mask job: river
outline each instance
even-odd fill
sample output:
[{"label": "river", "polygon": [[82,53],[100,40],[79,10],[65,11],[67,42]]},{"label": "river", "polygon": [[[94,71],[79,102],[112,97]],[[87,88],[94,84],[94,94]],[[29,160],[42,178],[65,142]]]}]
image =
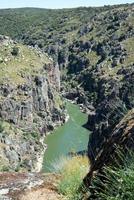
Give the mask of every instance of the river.
[{"label": "river", "polygon": [[78,105],[75,105],[69,102],[67,102],[66,105],[67,110],[70,117],[68,121],[63,125],[59,127],[55,130],[49,135],[45,138],[45,142],[47,145],[47,149],[45,152],[44,156],[43,169],[41,169],[45,172],[48,172],[53,171],[51,165],[52,167],[52,163],[56,162],[61,156],[68,155],[69,152],[77,152],[85,150],[87,150],[87,148],[89,137],[90,132],[81,125],[84,125],[87,121],[88,115],[84,113],[81,112]]}]

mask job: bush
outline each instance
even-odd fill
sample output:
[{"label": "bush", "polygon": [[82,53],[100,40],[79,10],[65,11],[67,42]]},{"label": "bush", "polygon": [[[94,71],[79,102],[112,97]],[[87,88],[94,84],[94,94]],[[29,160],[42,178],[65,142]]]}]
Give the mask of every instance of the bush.
[{"label": "bush", "polygon": [[125,165],[118,168],[112,167],[106,167],[104,170],[104,174],[96,177],[93,181],[92,186],[92,188],[96,197],[96,199],[103,200],[133,200],[134,198],[134,156],[132,155],[128,157],[130,158],[125,160]]},{"label": "bush", "polygon": [[17,56],[19,53],[19,48],[17,47],[13,47],[11,54],[14,56]]},{"label": "bush", "polygon": [[62,158],[54,165],[57,172],[59,169],[59,171],[61,175],[61,180],[58,186],[59,193],[63,194],[66,198],[68,200],[78,200],[82,199],[82,195],[79,190],[79,189],[82,184],[83,179],[87,173],[89,169],[89,165],[88,158],[85,156],[75,156],[77,157],[69,158]]},{"label": "bush", "polygon": [[2,131],[4,130],[2,121],[0,121],[0,133],[4,132]]}]

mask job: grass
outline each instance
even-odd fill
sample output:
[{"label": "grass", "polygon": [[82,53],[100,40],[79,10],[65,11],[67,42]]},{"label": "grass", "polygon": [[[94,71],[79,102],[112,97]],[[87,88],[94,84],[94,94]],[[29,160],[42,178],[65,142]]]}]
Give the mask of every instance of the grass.
[{"label": "grass", "polygon": [[91,64],[92,65],[96,65],[98,61],[100,58],[101,57],[97,55],[95,51],[92,51],[85,56],[90,59],[89,60]]},{"label": "grass", "polygon": [[65,199],[68,200],[79,200],[88,199],[86,198],[92,199],[91,195],[93,190],[94,195],[93,199],[100,200],[134,200],[134,154],[130,152],[128,154],[124,156],[124,154],[119,153],[119,158],[123,160],[123,161],[122,165],[117,162],[116,167],[114,166],[108,166],[104,167],[103,172],[104,173],[98,174],[97,175],[97,176],[93,178],[90,188],[82,188],[82,190],[86,192],[85,193],[84,195],[80,190],[82,183],[83,179],[87,173],[89,169],[89,164],[88,159],[85,155],[84,157],[80,156],[72,157],[73,158],[67,157],[63,157],[59,160],[53,164],[55,171],[61,174],[61,179],[58,185],[58,190],[60,194],[64,195]]},{"label": "grass", "polygon": [[[0,61],[1,59],[0,66],[0,82],[8,82],[16,84],[16,85],[21,84],[25,82],[25,80],[24,76],[31,75],[38,72],[44,65],[45,64],[50,63],[50,61],[47,55],[39,53],[39,52],[34,49],[33,49],[21,44],[14,44],[11,42],[7,42],[9,43],[2,44],[0,47]],[[12,55],[12,52],[14,48],[18,48],[18,52],[19,51],[17,55]]]},{"label": "grass", "polygon": [[129,158],[126,158],[123,166],[121,165],[118,167],[105,167],[104,170],[104,175],[101,175],[95,178],[92,183],[92,189],[94,190],[96,197],[96,199],[103,200],[133,200],[134,198],[134,155],[132,152],[130,156],[129,154]]},{"label": "grass", "polygon": [[127,57],[125,61],[125,64],[129,65],[127,64],[133,64],[134,62],[134,38],[132,38],[134,37],[130,38],[124,41],[123,44],[124,46],[127,51]]},{"label": "grass", "polygon": [[[52,9],[54,10],[46,9],[26,8],[22,8],[20,9],[10,9],[0,10],[0,33],[6,35],[13,37],[19,37],[26,33],[31,38],[34,36],[33,33],[37,32],[37,38],[41,37],[42,38],[46,37],[44,38],[47,40],[46,34],[43,32],[47,33],[48,32],[44,30],[50,30],[48,29],[51,28],[51,32],[53,32],[58,36],[57,31],[61,31],[61,29],[65,27],[67,28],[73,25],[77,25],[78,26],[84,22],[89,20],[89,17],[94,15],[96,12],[100,12],[106,9],[106,10],[109,8],[86,8],[66,9]],[[38,30],[41,30],[41,34],[38,34]],[[3,22],[3,18],[4,20],[4,25]]]},{"label": "grass", "polygon": [[0,133],[3,133],[5,135],[15,135],[15,131],[14,128],[10,123],[0,120]]},{"label": "grass", "polygon": [[59,193],[65,196],[65,199],[70,200],[78,200],[82,199],[82,195],[79,190],[80,187],[82,183],[83,179],[87,173],[89,169],[89,162],[87,156],[77,156],[73,157],[63,157],[59,160],[53,164],[53,169],[61,174],[61,179],[59,183],[58,188]]},{"label": "grass", "polygon": [[59,108],[64,105],[63,104],[61,97],[56,94],[55,95],[55,99],[54,100],[55,106],[57,109],[61,109]]}]

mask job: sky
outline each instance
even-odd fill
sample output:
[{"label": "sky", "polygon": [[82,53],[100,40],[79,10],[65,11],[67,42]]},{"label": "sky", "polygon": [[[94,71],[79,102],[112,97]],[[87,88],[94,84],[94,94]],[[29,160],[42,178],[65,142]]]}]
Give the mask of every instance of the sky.
[{"label": "sky", "polygon": [[31,7],[48,8],[69,8],[83,6],[95,6],[112,5],[116,4],[133,3],[134,1],[134,0],[109,0],[111,1],[105,0],[0,0],[0,8],[10,8],[27,7]]}]

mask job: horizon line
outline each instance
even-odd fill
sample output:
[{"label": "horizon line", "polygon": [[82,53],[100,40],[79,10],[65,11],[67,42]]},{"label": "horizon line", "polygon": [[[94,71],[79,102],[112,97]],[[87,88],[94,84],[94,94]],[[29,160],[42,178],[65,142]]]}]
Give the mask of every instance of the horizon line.
[{"label": "horizon line", "polygon": [[35,9],[39,9],[54,10],[58,10],[67,9],[71,9],[75,8],[73,9],[78,8],[98,8],[112,6],[128,5],[130,5],[134,4],[134,1],[133,3],[129,3],[117,4],[107,4],[105,5],[106,4],[102,5],[98,6],[100,5],[96,6],[78,6],[70,7],[56,8],[42,7],[37,7],[39,6],[35,7],[30,6],[22,7],[6,7],[0,8],[0,10],[13,9],[24,9],[28,8]]}]

